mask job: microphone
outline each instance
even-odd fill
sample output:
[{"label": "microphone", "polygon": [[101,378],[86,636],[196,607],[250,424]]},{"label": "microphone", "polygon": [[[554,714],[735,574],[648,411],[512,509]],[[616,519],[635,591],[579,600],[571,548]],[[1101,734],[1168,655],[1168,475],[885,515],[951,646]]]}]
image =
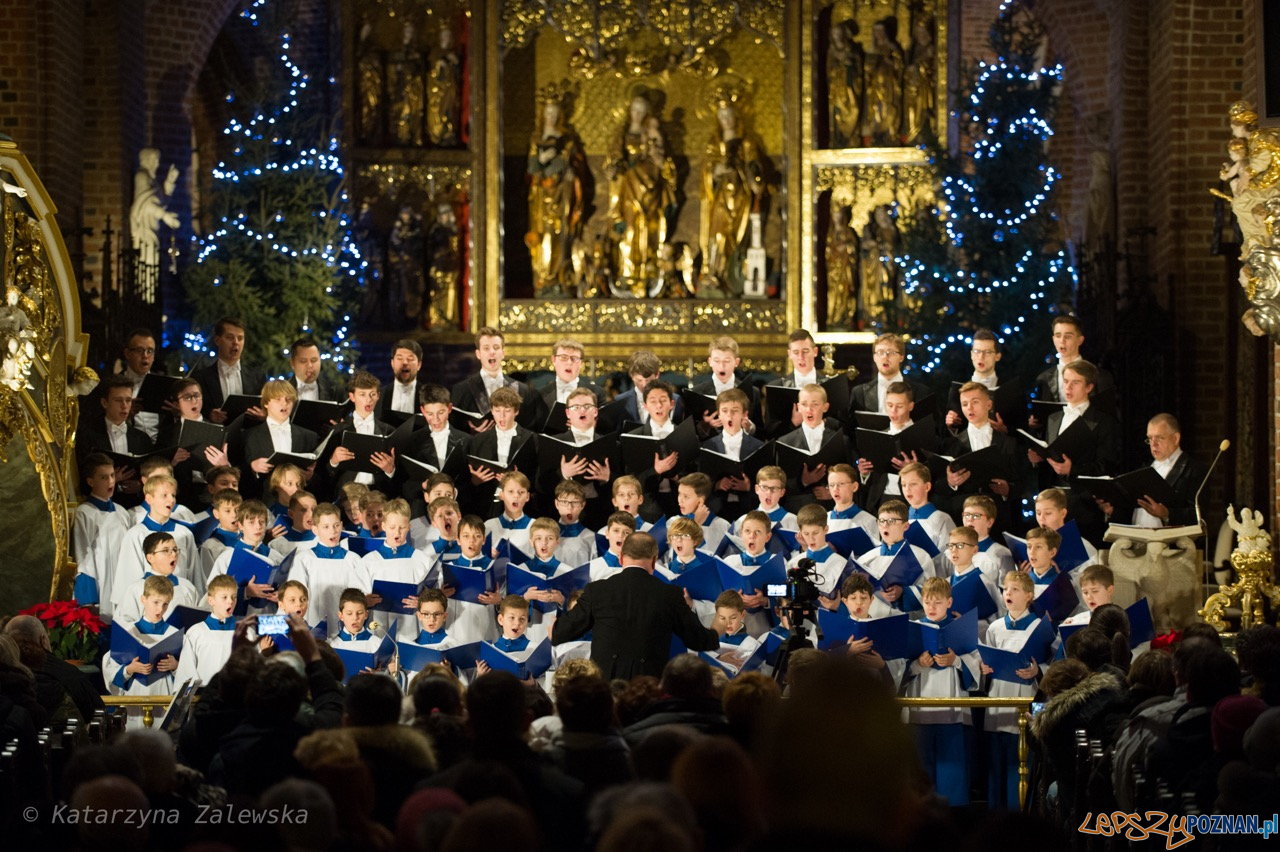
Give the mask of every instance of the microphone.
[{"label": "microphone", "polygon": [[1222,453],[1230,447],[1230,441],[1224,438],[1219,445],[1218,451],[1197,490],[1193,499],[1193,503],[1196,515],[1197,523],[1201,528],[1206,537],[1206,549],[1207,547],[1207,530],[1204,524],[1201,514],[1198,500],[1202,490],[1207,483]]}]

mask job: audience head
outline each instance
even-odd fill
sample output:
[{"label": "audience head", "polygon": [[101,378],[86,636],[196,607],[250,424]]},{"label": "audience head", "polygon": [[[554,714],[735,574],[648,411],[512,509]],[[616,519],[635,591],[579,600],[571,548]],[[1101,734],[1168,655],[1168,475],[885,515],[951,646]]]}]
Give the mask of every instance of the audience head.
[{"label": "audience head", "polygon": [[355,675],[347,684],[342,724],[351,727],[362,727],[397,724],[400,714],[401,694],[393,678],[378,674],[363,673]]},{"label": "audience head", "polygon": [[710,665],[696,655],[688,654],[679,654],[668,661],[663,671],[660,683],[663,692],[673,698],[691,701],[706,699],[712,696],[712,681]]},{"label": "audience head", "polygon": [[565,730],[571,732],[597,734],[605,734],[617,727],[613,696],[608,683],[599,677],[581,675],[570,679],[557,689],[555,701],[556,710],[563,723]]}]

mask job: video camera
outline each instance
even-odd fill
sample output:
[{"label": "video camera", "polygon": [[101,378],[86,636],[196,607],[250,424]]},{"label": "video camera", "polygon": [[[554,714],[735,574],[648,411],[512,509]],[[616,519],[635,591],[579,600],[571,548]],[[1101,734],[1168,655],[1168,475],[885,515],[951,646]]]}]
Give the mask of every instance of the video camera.
[{"label": "video camera", "polygon": [[790,600],[785,609],[810,610],[816,604],[819,593],[817,584],[820,579],[814,560],[802,557],[793,568],[787,570],[787,582],[783,584],[769,584],[766,589],[766,595],[771,598],[784,598]]}]

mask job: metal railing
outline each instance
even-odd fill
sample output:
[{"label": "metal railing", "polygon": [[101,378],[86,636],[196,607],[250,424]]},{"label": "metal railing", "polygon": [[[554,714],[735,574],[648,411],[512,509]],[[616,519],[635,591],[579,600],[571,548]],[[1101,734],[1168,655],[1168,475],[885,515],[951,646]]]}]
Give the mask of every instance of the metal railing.
[{"label": "metal railing", "polygon": [[[1018,796],[1020,809],[1026,811],[1030,788],[1028,725],[1029,719],[1028,709],[1033,701],[1032,697],[1012,697],[928,698],[902,697],[897,699],[899,704],[905,708],[997,708],[1022,710],[1018,716]],[[154,696],[103,696],[103,701],[108,707],[141,708],[143,725],[149,728],[153,726],[155,708],[168,708],[174,696],[158,695]]]}]

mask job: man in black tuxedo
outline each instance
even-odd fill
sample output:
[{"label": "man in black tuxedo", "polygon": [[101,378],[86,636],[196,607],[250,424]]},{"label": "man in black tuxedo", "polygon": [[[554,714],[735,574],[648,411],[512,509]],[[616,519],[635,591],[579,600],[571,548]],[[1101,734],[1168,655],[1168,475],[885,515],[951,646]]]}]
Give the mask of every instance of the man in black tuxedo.
[{"label": "man in black tuxedo", "polygon": [[1204,478],[1205,471],[1201,465],[1180,449],[1180,423],[1173,414],[1161,413],[1153,417],[1148,423],[1146,440],[1153,459],[1151,466],[1167,481],[1177,498],[1176,502],[1166,505],[1145,496],[1137,501],[1136,505],[1116,506],[1098,499],[1098,504],[1108,520],[1148,527],[1195,525],[1196,521],[1195,494]]},{"label": "man in black tuxedo", "polygon": [[607,679],[629,679],[638,675],[660,676],[669,658],[672,635],[678,636],[690,651],[711,651],[717,648],[724,628],[718,625],[716,629],[702,627],[682,589],[653,576],[659,549],[654,538],[646,533],[633,533],[624,540],[621,555],[622,572],[607,579],[589,583],[574,608],[561,615],[553,627],[551,638],[553,645],[575,640],[590,631],[592,635],[592,657]]},{"label": "man in black tuxedo", "polygon": [[290,363],[293,372],[289,379],[297,392],[299,401],[304,400],[336,402],[342,400],[344,396],[343,391],[320,372],[322,361],[319,346],[313,338],[300,338],[290,345]]},{"label": "man in black tuxedo", "polygon": [[1092,542],[1100,542],[1105,525],[1102,513],[1079,477],[1113,475],[1119,466],[1120,454],[1119,424],[1115,417],[1094,407],[1089,400],[1098,374],[1095,366],[1086,361],[1078,360],[1066,365],[1063,372],[1064,409],[1051,415],[1047,421],[1046,440],[1051,443],[1078,419],[1082,420],[1091,433],[1091,440],[1081,446],[1075,457],[1065,454],[1060,462],[1044,458],[1034,450],[1028,450],[1028,459],[1033,466],[1048,466],[1040,468],[1041,486],[1067,488],[1069,516],[1075,519],[1083,537]]},{"label": "man in black tuxedo", "polygon": [[[124,374],[114,374],[100,383],[102,416],[83,418],[77,430],[76,449],[78,463],[82,468],[88,455],[95,452],[140,455],[152,450],[154,445],[144,432],[129,424],[133,395],[133,380]],[[135,470],[128,466],[117,464],[117,493],[125,505],[137,505],[140,489]]]},{"label": "man in black tuxedo", "polygon": [[[711,371],[708,377],[692,384],[692,391],[717,399],[725,391],[736,388],[744,392],[748,398],[745,414],[749,432],[754,433],[755,427],[750,418],[760,418],[759,395],[748,374],[737,372],[741,362],[738,343],[730,335],[713,338],[709,345],[708,365]],[[717,412],[710,412],[703,423],[698,424],[699,436],[705,439],[714,431],[720,428]]]},{"label": "man in black tuxedo", "polygon": [[293,423],[289,418],[297,401],[295,385],[287,380],[273,380],[265,383],[262,393],[262,407],[267,415],[263,423],[245,432],[243,464],[249,469],[247,475],[242,474],[241,489],[248,496],[260,496],[270,505],[274,501],[274,495],[266,493],[265,484],[273,466],[268,461],[276,451],[299,454],[313,453],[320,442],[316,433]]},{"label": "man in black tuxedo", "polygon": [[[1080,351],[1085,338],[1082,325],[1076,317],[1069,315],[1059,315],[1054,320],[1052,327],[1052,337],[1057,356],[1057,363],[1038,374],[1035,381],[1035,400],[1060,403],[1065,401],[1062,393],[1064,384],[1063,375],[1066,365],[1083,359]],[[1090,399],[1103,398],[1103,407],[1109,412],[1115,411],[1117,404],[1114,395],[1116,388],[1114,379],[1110,373],[1095,366],[1096,377]],[[1040,423],[1033,415],[1030,425],[1036,429]]]},{"label": "man in black tuxedo", "polygon": [[1002,531],[1014,531],[1012,526],[1013,516],[1010,499],[1020,494],[1016,484],[1019,472],[1026,462],[1020,462],[1016,439],[995,429],[991,418],[993,399],[986,385],[972,380],[959,388],[959,402],[965,424],[949,431],[941,453],[957,458],[993,446],[1000,455],[1003,476],[980,482],[974,480],[969,471],[962,468],[953,471],[947,466],[935,472],[936,484],[932,494],[934,503],[953,517],[957,525],[961,525],[965,498],[975,494],[984,494],[992,498],[997,507],[996,526]]},{"label": "man in black tuxedo", "polygon": [[311,483],[313,494],[335,500],[340,496],[339,491],[346,482],[355,481],[388,494],[395,493],[393,478],[396,473],[395,451],[371,453],[367,458],[377,473],[339,470],[339,465],[356,458],[355,454],[342,444],[342,434],[350,430],[363,435],[388,436],[393,432],[392,426],[376,418],[376,407],[379,397],[379,384],[376,377],[366,371],[357,369],[349,383],[348,399],[353,403],[353,414],[335,425],[325,457],[317,460],[316,471]]},{"label": "man in black tuxedo", "polygon": [[421,499],[423,482],[429,477],[427,473],[405,461],[405,457],[421,462],[453,477],[456,481],[465,468],[464,460],[469,440],[468,436],[450,425],[449,417],[452,407],[448,390],[438,384],[422,383],[419,390],[419,409],[427,423],[427,428],[414,431],[403,451],[404,458],[397,459],[397,480],[402,482],[401,492],[407,500]]},{"label": "man in black tuxedo", "polygon": [[[424,383],[419,378],[423,355],[421,346],[414,340],[403,339],[396,342],[390,362],[394,377],[392,381],[381,386],[375,414],[377,418],[395,424],[401,423],[406,416],[411,416],[417,412],[420,385]],[[396,412],[399,416],[395,414],[388,416],[388,412]]]},{"label": "man in black tuxedo", "polygon": [[479,371],[453,386],[451,393],[451,404],[463,410],[484,415],[491,411],[491,397],[496,390],[503,387],[512,388],[523,400],[527,395],[527,390],[522,383],[504,374],[503,367],[505,356],[505,337],[499,329],[486,326],[477,331],[475,353],[480,366]]},{"label": "man in black tuxedo", "polygon": [[[212,422],[222,424],[228,419],[221,406],[228,396],[239,394],[254,396],[260,394],[266,375],[261,369],[243,365],[241,359],[245,345],[245,329],[242,321],[236,318],[226,317],[215,323],[213,342],[218,356],[213,364],[191,371],[191,377],[201,385],[203,399],[203,416]],[[257,406],[249,410],[260,420],[264,416]]]},{"label": "man in black tuxedo", "polygon": [[[901,366],[905,359],[905,343],[899,335],[888,333],[878,336],[873,343],[873,357],[877,375],[868,381],[854,386],[850,391],[850,422],[854,412],[861,411],[885,414],[885,394],[889,385],[901,382],[911,388],[913,400],[917,405],[929,396],[929,389],[924,384],[906,379],[902,374]],[[917,408],[916,415],[917,419],[931,412]]]},{"label": "man in black tuxedo", "polygon": [[[513,388],[505,387],[496,390],[490,398],[493,426],[469,438],[466,452],[476,457],[496,462],[505,467],[514,465],[533,480],[537,477],[537,439],[534,433],[518,424],[515,419],[521,407],[521,398]],[[497,478],[490,469],[466,464],[456,479],[459,486],[459,501],[465,513],[489,518],[495,507],[494,493]],[[538,496],[549,512],[551,503],[545,492]]]},{"label": "man in black tuxedo", "polygon": [[[598,401],[604,398],[603,392],[591,383],[580,377],[585,351],[582,343],[570,338],[562,338],[553,345],[552,365],[555,374],[551,382],[526,396],[519,418],[520,424],[536,432],[546,431],[548,427],[547,421],[556,403],[566,404],[570,393],[579,388],[590,390]],[[550,431],[559,431],[560,423],[549,424]]]},{"label": "man in black tuxedo", "polygon": [[[656,354],[648,350],[636,350],[632,355],[628,364],[627,371],[632,384],[631,389],[618,395],[623,407],[622,420],[648,425],[649,415],[645,407],[645,393],[649,384],[660,381],[661,371],[661,362]],[[673,401],[674,408],[670,412],[671,419],[678,423],[683,417],[682,402],[679,396],[674,396]]]}]

